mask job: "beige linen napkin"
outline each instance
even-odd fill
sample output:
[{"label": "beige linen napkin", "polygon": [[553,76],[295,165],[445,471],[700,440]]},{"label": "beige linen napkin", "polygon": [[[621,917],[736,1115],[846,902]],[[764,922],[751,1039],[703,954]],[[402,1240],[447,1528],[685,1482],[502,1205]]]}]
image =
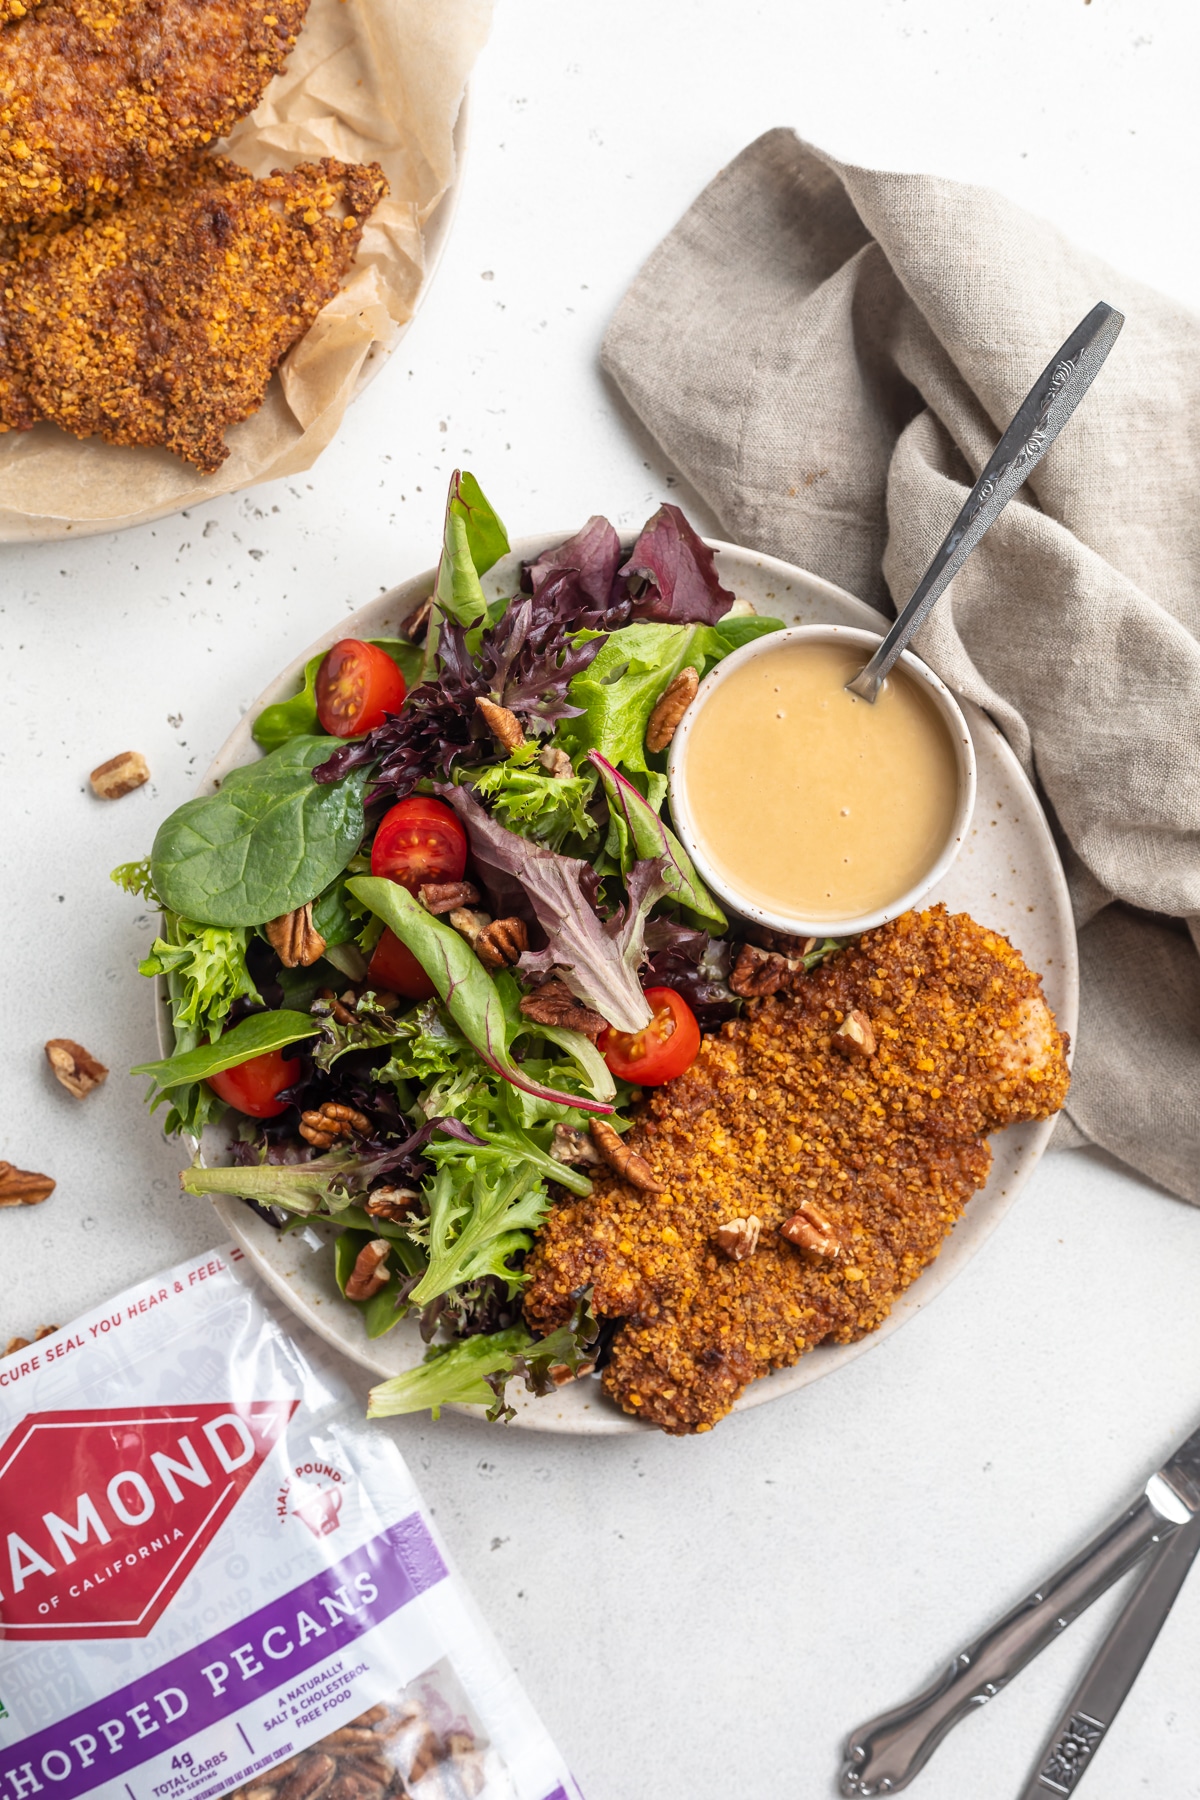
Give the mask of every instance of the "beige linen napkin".
[{"label": "beige linen napkin", "polygon": [[890,612],[908,596],[1034,376],[1091,305],[1103,298],[1127,314],[1127,325],[1084,405],[940,602],[916,646],[946,680],[994,716],[1057,818],[1079,926],[1083,999],[1066,1142],[1086,1136],[1180,1196],[1200,1204],[1200,320],[1170,300],[1118,274],[997,194],[935,178],[850,167],[777,129],[756,141],[713,181],[647,263],[621,304],[604,344],[603,364],[670,457],[717,514],[728,537],[799,563]]}]

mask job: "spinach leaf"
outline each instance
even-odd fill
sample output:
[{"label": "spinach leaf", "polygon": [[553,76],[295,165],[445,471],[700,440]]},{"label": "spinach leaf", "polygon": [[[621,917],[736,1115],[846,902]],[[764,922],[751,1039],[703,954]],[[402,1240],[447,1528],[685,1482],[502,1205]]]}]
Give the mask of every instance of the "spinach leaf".
[{"label": "spinach leaf", "polygon": [[610,1105],[535,1084],[510,1055],[508,1022],[502,996],[472,949],[456,931],[425,911],[413,896],[393,882],[379,877],[354,877],[346,883],[350,892],[385,922],[415,956],[430,977],[457,1028],[487,1064],[515,1085],[548,1100],[604,1114],[612,1110]]},{"label": "spinach leaf", "polygon": [[340,782],[321,786],[312,779],[312,769],[327,758],[338,739],[300,737],[281,746],[259,761],[233,771],[216,793],[186,802],[159,827],[151,854],[151,880],[167,908],[191,920],[208,925],[258,925],[313,900],[341,872],[361,840],[365,827],[362,799],[367,769],[355,769]]},{"label": "spinach leaf", "polygon": [[265,1053],[316,1035],[319,1027],[310,1016],[292,1011],[267,1011],[250,1015],[222,1035],[216,1042],[176,1053],[170,1058],[135,1066],[130,1073],[150,1076],[163,1091],[204,1080]]},{"label": "spinach leaf", "polygon": [[718,933],[726,929],[728,921],[701,881],[683,846],[637,789],[597,752],[592,752],[589,759],[599,771],[609,802],[612,816],[622,822],[626,853],[621,859],[625,873],[639,859],[656,857],[662,859],[662,878],[670,897]]}]

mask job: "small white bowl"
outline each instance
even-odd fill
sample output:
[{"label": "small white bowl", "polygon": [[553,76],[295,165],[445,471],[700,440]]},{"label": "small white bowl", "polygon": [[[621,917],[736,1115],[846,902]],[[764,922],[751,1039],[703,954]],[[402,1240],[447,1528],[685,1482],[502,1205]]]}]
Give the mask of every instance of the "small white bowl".
[{"label": "small white bowl", "polygon": [[967,835],[976,795],[976,765],[971,735],[964,717],[951,692],[931,669],[907,650],[901,654],[900,665],[923,687],[945,723],[956,760],[958,777],[957,800],[951,827],[935,860],[918,882],[879,910],[855,918],[808,920],[771,911],[741,892],[711,866],[699,839],[688,799],[686,773],[687,750],[693,728],[707,701],[725,679],[750,660],[795,642],[835,643],[862,646],[865,662],[882,640],[878,633],[826,623],[788,628],[756,639],[729,655],[706,677],[672,740],[668,764],[670,806],[677,833],[705,883],[729,909],[741,917],[790,935],[840,938],[855,935],[884,924],[917,904],[946,875]]}]

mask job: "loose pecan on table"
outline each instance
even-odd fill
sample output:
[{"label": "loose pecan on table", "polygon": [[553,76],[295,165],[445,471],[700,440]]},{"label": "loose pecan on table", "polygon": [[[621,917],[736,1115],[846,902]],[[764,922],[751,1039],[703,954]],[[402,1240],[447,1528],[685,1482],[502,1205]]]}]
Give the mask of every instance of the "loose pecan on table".
[{"label": "loose pecan on table", "polygon": [[0,1207],[37,1204],[43,1201],[54,1191],[56,1184],[54,1180],[42,1174],[21,1170],[6,1161],[0,1161]]},{"label": "loose pecan on table", "polygon": [[69,1039],[52,1039],[45,1044],[45,1054],[55,1077],[62,1086],[76,1098],[83,1098],[106,1080],[109,1071],[81,1045]]},{"label": "loose pecan on table", "polygon": [[503,749],[510,752],[524,745],[525,735],[519,720],[511,710],[482,697],[477,697],[476,705],[498,745]]},{"label": "loose pecan on table", "polygon": [[382,1238],[369,1241],[359,1252],[352,1271],[346,1283],[345,1294],[348,1299],[358,1301],[369,1299],[383,1288],[390,1279],[390,1274],[385,1265],[389,1249],[388,1241]]},{"label": "loose pecan on table", "polygon": [[876,1052],[876,1041],[870,1020],[866,1014],[858,1009],[851,1009],[832,1037],[832,1046],[845,1056],[856,1059],[866,1059]]},{"label": "loose pecan on table", "polygon": [[520,1013],[535,1022],[576,1030],[594,1041],[608,1025],[603,1017],[580,1001],[559,978],[551,978],[534,991],[522,997],[519,1003]]},{"label": "loose pecan on table", "polygon": [[793,1216],[780,1226],[780,1235],[797,1248],[806,1260],[814,1264],[837,1259],[841,1255],[842,1247],[831,1223],[813,1203],[804,1201]]},{"label": "loose pecan on table", "polygon": [[648,1192],[665,1192],[646,1159],[627,1145],[612,1127],[600,1119],[592,1118],[589,1122],[589,1128],[594,1142],[603,1160],[622,1178],[634,1186]]},{"label": "loose pecan on table", "polygon": [[140,753],[128,751],[107,760],[92,771],[89,778],[93,790],[97,797],[108,800],[120,798],[149,781],[150,771],[144,758]]},{"label": "loose pecan on table", "polygon": [[698,672],[689,666],[681,671],[670,683],[652,711],[646,728],[645,741],[647,751],[658,752],[668,748],[687,709],[696,695],[699,683]]},{"label": "loose pecan on table", "polygon": [[417,897],[422,906],[431,914],[440,915],[462,908],[473,908],[478,906],[481,896],[477,887],[466,881],[424,884],[419,887]]},{"label": "loose pecan on table", "polygon": [[523,953],[529,949],[528,929],[524,921],[516,916],[495,920],[483,928],[474,940],[473,947],[482,962],[490,971],[514,967]]},{"label": "loose pecan on table", "polygon": [[309,967],[320,958],[326,947],[326,939],[313,927],[311,902],[269,921],[264,927],[267,940],[276,951],[284,968]]},{"label": "loose pecan on table", "polygon": [[301,1115],[300,1135],[317,1149],[329,1149],[335,1142],[369,1134],[371,1121],[358,1110],[340,1103],[326,1101],[318,1109],[306,1111]]}]

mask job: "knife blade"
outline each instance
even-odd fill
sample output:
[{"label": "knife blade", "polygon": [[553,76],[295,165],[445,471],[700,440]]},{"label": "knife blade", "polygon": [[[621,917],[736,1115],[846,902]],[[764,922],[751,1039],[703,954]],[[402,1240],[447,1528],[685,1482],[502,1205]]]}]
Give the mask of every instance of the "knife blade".
[{"label": "knife blade", "polygon": [[1019,1671],[1150,1549],[1162,1543],[1200,1512],[1200,1427],[1186,1438],[1145,1485],[1143,1496],[1052,1577],[962,1651],[933,1683],[910,1701],[860,1726],[846,1740],[840,1792],[861,1800],[905,1788],[947,1734],[963,1717],[995,1696]]},{"label": "knife blade", "polygon": [[1018,1800],[1044,1800],[1073,1794],[1135,1681],[1200,1550],[1200,1517],[1179,1528],[1150,1556],[1129,1597],[1056,1724]]}]

